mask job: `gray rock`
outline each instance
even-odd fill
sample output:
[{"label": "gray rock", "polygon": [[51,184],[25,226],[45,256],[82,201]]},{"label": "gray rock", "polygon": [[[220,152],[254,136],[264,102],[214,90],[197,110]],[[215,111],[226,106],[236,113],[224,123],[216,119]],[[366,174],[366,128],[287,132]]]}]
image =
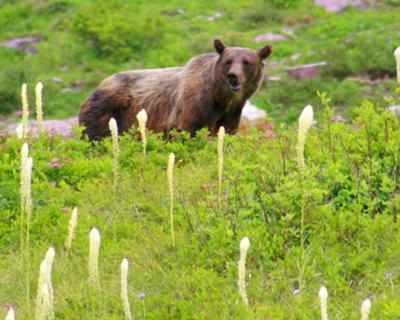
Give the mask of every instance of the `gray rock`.
[{"label": "gray rock", "polygon": [[271,42],[276,41],[285,41],[289,39],[285,36],[277,34],[267,33],[265,34],[259,35],[254,38],[253,41],[256,43],[266,42],[271,41]]},{"label": "gray rock", "polygon": [[307,64],[299,66],[291,67],[286,68],[286,72],[289,79],[294,80],[302,80],[311,78],[315,78],[319,76],[319,67],[324,66],[328,63],[325,62],[318,62],[320,63]]},{"label": "gray rock", "polygon": [[[63,120],[45,120],[44,125],[45,131],[51,134],[56,135],[61,135],[67,137],[72,137],[73,135],[72,129],[73,125],[78,124],[78,117],[73,117]],[[31,120],[28,124],[28,132],[31,132],[33,136],[37,136],[39,131],[38,126],[37,120]],[[21,123],[15,123],[10,125],[9,124],[5,131],[15,134],[16,128]]]},{"label": "gray rock", "polygon": [[322,6],[329,12],[336,12],[334,13],[340,12],[347,8],[347,7],[352,6],[359,8],[364,8],[368,6],[366,2],[362,0],[315,0],[315,3],[320,6]]},{"label": "gray rock", "polygon": [[64,81],[64,79],[59,77],[54,77],[50,78],[51,81],[56,83],[60,83]]},{"label": "gray rock", "polygon": [[42,40],[42,36],[30,36],[26,37],[20,37],[7,40],[0,42],[0,46],[21,51],[23,51],[26,53],[31,55],[36,54],[37,50],[30,44],[34,44],[39,42]]},{"label": "gray rock", "polygon": [[241,120],[251,122],[256,122],[265,120],[267,115],[266,111],[262,110],[258,108],[254,105],[249,102],[251,101],[246,101],[246,103],[242,110],[241,119]]},{"label": "gray rock", "polygon": [[331,120],[332,122],[336,122],[345,123],[348,121],[347,119],[339,115],[334,116]]}]

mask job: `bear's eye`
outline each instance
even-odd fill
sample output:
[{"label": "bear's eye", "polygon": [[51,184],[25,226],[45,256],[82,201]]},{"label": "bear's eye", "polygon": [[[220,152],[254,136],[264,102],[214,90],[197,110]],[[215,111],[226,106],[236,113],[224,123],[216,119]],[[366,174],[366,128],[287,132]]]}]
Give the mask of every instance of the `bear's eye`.
[{"label": "bear's eye", "polygon": [[243,63],[246,67],[247,66],[251,64],[250,63],[249,60],[245,59],[244,58]]},{"label": "bear's eye", "polygon": [[230,65],[231,65],[233,61],[230,59],[226,61],[225,64],[229,66]]}]

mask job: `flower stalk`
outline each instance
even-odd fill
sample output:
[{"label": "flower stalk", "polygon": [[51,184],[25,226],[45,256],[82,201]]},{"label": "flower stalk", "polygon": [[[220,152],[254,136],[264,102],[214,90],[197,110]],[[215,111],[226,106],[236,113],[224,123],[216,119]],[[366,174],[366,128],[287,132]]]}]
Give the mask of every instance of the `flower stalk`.
[{"label": "flower stalk", "polygon": [[137,115],[136,117],[138,122],[139,130],[140,132],[143,145],[143,153],[146,154],[147,143],[146,130],[146,123],[148,119],[148,117],[146,112],[143,108]]},{"label": "flower stalk", "polygon": [[321,319],[324,320],[328,320],[327,306],[327,302],[328,294],[326,287],[322,286],[319,291],[320,308],[321,312]]},{"label": "flower stalk", "polygon": [[175,241],[174,224],[173,209],[174,191],[173,176],[173,172],[175,160],[175,155],[172,153],[170,153],[168,162],[167,173],[167,177],[169,190],[170,206],[170,223],[171,231],[172,245],[175,246]]},{"label": "flower stalk", "polygon": [[124,258],[121,263],[121,297],[125,316],[127,320],[131,320],[132,318],[131,312],[130,309],[130,305],[128,295],[128,278],[129,264],[128,259]]},{"label": "flower stalk", "polygon": [[116,189],[118,184],[119,174],[119,159],[120,149],[118,139],[118,128],[116,120],[112,117],[109,122],[109,128],[111,132],[112,142],[112,147],[113,157],[112,162],[113,178],[114,188]]},{"label": "flower stalk", "polygon": [[35,88],[36,106],[36,113],[38,124],[39,133],[41,136],[44,132],[43,114],[43,110],[42,105],[43,107],[42,100],[42,92],[43,86],[41,82],[38,82]]},{"label": "flower stalk", "polygon": [[224,127],[220,127],[219,131],[218,132],[218,178],[218,195],[219,203],[221,206],[222,196],[222,185],[223,165],[224,161],[223,156],[223,147],[225,131]]},{"label": "flower stalk", "polygon": [[246,276],[246,259],[248,250],[250,246],[250,243],[249,238],[245,237],[240,241],[240,256],[238,264],[238,278],[237,282],[238,284],[239,294],[241,297],[245,305],[249,306],[249,303],[246,290],[246,284],[245,280]]},{"label": "flower stalk", "polygon": [[68,231],[68,235],[67,239],[65,243],[65,247],[68,253],[71,248],[73,240],[75,236],[76,229],[78,220],[78,210],[76,206],[72,211],[69,223]]},{"label": "flower stalk", "polygon": [[89,272],[89,281],[96,286],[100,285],[99,284],[99,276],[98,261],[100,246],[100,240],[101,242],[100,234],[97,228],[92,228],[92,229],[89,236],[90,243],[89,254],[89,262],[88,266]]},{"label": "flower stalk", "polygon": [[8,311],[6,316],[5,320],[15,320],[15,312],[14,308],[11,307]]},{"label": "flower stalk", "polygon": [[362,302],[361,309],[361,320],[368,320],[370,314],[371,308],[371,301],[370,299],[366,299]]},{"label": "flower stalk", "polygon": [[400,47],[399,47],[394,51],[394,55],[396,62],[396,66],[397,80],[399,84],[400,82]]},{"label": "flower stalk", "polygon": [[298,137],[298,142],[296,147],[297,155],[299,169],[302,173],[305,169],[304,152],[304,149],[307,133],[314,121],[313,118],[313,109],[311,105],[307,105],[303,110],[299,118]]},{"label": "flower stalk", "polygon": [[40,298],[38,302],[38,306],[36,315],[35,316],[35,320],[47,320],[52,318],[53,312],[53,305],[51,299],[48,283],[44,283],[40,291]]},{"label": "flower stalk", "polygon": [[22,109],[23,109],[22,120],[22,135],[24,139],[27,136],[28,128],[29,108],[27,94],[27,85],[24,83],[22,86],[21,91]]}]

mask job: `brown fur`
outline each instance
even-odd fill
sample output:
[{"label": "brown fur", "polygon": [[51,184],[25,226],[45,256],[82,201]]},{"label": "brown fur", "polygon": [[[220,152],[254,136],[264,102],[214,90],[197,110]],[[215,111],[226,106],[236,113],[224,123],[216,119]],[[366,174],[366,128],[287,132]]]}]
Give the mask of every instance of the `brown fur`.
[{"label": "brown fur", "polygon": [[271,52],[271,45],[256,51],[244,48],[226,47],[218,40],[214,40],[214,46],[217,53],[205,54],[192,58],[186,66],[182,67],[130,71],[118,73],[104,80],[86,100],[82,106],[79,116],[79,122],[86,127],[83,133],[88,135],[90,140],[98,140],[109,135],[108,122],[112,117],[116,119],[120,134],[129,130],[132,125],[136,124],[136,115],[141,109],[145,109],[148,115],[147,128],[152,131],[168,133],[172,129],[189,131],[193,136],[197,130],[206,127],[215,135],[220,126],[224,126],[227,132],[232,134],[236,132],[239,124],[241,112],[245,103],[256,91],[260,85],[263,74],[263,61]]}]

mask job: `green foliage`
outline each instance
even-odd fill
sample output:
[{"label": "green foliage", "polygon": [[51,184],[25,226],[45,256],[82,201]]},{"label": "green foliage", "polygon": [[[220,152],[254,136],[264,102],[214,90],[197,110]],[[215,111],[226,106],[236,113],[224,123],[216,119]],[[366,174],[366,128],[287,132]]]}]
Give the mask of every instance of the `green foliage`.
[{"label": "green foliage", "polygon": [[[360,301],[373,294],[372,318],[395,319],[399,309],[399,268],[400,242],[398,220],[400,205],[399,173],[400,161],[400,119],[386,109],[388,105],[364,101],[361,106],[354,109],[354,121],[348,124],[333,122],[332,98],[318,91],[320,102],[316,104],[317,124],[311,128],[307,137],[305,153],[306,167],[304,174],[298,172],[295,147],[297,136],[296,127],[283,124],[275,128],[275,138],[264,138],[254,131],[249,136],[226,136],[222,207],[218,204],[217,175],[217,142],[203,130],[192,140],[187,133],[174,133],[169,142],[160,135],[148,135],[148,154],[143,155],[141,142],[135,139],[138,133],[135,129],[120,138],[120,186],[115,190],[112,186],[111,139],[92,144],[85,140],[44,136],[40,139],[29,139],[30,154],[34,159],[33,182],[34,211],[31,230],[31,274],[35,276],[45,250],[52,244],[57,250],[54,284],[56,295],[56,318],[105,319],[119,319],[123,316],[119,293],[119,263],[124,256],[131,261],[129,294],[134,314],[151,319],[202,319],[207,318],[230,319],[310,319],[319,317],[317,291],[323,283],[330,291],[329,312],[332,319],[358,319]],[[9,136],[1,138],[0,169],[1,173],[0,258],[0,305],[9,302],[15,305],[21,318],[32,319],[24,298],[26,267],[15,253],[18,249],[19,211],[19,152],[23,141]],[[100,289],[94,293],[87,282],[88,233],[94,225],[100,230],[102,237],[100,260]],[[248,283],[249,309],[242,305],[236,286],[239,240],[248,235],[251,243],[247,263],[249,274]],[[169,152],[176,154],[174,174],[175,196],[174,208],[176,247],[171,246],[168,211],[167,164]],[[63,249],[71,209],[79,207],[78,230],[69,257]],[[304,247],[301,232],[302,211],[304,220]],[[143,301],[135,297],[140,292],[147,293]],[[293,296],[293,290],[300,287],[300,293]],[[31,287],[34,293],[36,281],[32,279]],[[397,103],[393,97],[389,104]]]},{"label": "green foliage", "polygon": [[83,7],[74,20],[74,29],[86,40],[93,44],[99,53],[106,55],[122,60],[130,59],[134,56],[143,56],[148,48],[159,46],[163,45],[162,36],[163,38],[164,20],[158,7],[149,5],[140,5],[119,0],[112,1],[96,1]]}]

